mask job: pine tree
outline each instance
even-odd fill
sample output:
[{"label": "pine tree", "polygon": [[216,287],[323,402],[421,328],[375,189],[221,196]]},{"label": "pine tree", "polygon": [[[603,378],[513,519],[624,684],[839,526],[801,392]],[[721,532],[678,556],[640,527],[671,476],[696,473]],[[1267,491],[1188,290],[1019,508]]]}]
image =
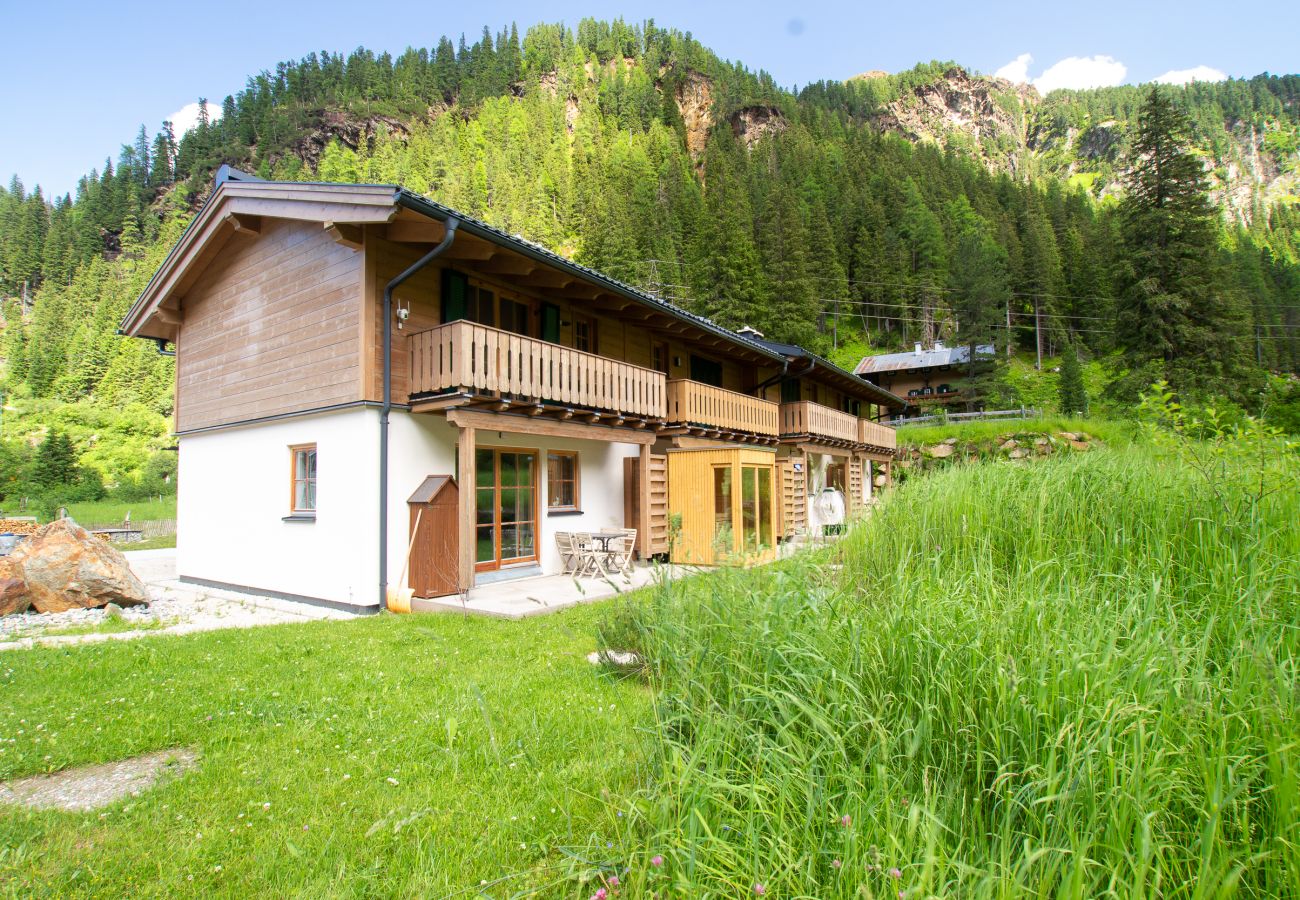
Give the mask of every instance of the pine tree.
[{"label": "pine tree", "polygon": [[[987,222],[977,215],[964,196],[949,205],[947,214],[957,230],[948,271],[949,303],[958,323],[958,336],[966,351],[966,376],[962,389],[968,408],[973,409],[981,405],[996,381],[1000,358],[996,351],[999,343],[997,337],[1009,291],[1006,253],[991,236]],[[992,355],[980,351],[992,347]]]},{"label": "pine tree", "polygon": [[1059,408],[1062,415],[1084,417],[1088,412],[1088,399],[1082,376],[1082,372],[1075,344],[1072,339],[1066,343],[1062,356],[1058,386]]},{"label": "pine tree", "polygon": [[932,345],[937,334],[936,322],[940,293],[946,277],[947,255],[943,232],[938,219],[928,206],[915,182],[909,177],[904,184],[904,200],[899,232],[909,256],[911,283],[914,289],[914,306],[920,306],[921,342],[928,346]]},{"label": "pine tree", "polygon": [[1120,210],[1125,256],[1117,331],[1118,343],[1134,372],[1120,389],[1133,392],[1146,386],[1130,382],[1163,376],[1174,388],[1241,395],[1240,376],[1245,349],[1246,315],[1233,305],[1225,290],[1221,270],[1216,216],[1208,197],[1208,182],[1200,160],[1189,148],[1189,121],[1166,94],[1154,86],[1143,104],[1132,146],[1126,196]]},{"label": "pine tree", "polygon": [[78,469],[75,450],[68,436],[60,431],[52,431],[41,444],[36,456],[33,469],[33,482],[44,488],[72,485],[77,479]]}]

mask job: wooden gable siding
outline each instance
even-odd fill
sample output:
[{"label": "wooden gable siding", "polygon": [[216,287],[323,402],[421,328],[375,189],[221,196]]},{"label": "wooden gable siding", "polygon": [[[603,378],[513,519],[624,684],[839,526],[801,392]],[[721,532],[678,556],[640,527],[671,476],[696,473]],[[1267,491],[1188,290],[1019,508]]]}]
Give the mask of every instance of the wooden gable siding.
[{"label": "wooden gable siding", "polygon": [[183,320],[177,344],[177,431],[183,431],[333,405],[358,399],[357,312],[361,299],[361,254],[335,243],[319,224],[266,219],[260,236],[231,243],[181,300]]},{"label": "wooden gable siding", "polygon": [[[443,267],[450,266],[467,275],[471,281],[492,289],[499,296],[523,301],[530,305],[530,335],[540,337],[540,303],[554,303],[559,309],[562,323],[558,343],[573,347],[573,321],[576,315],[592,319],[596,326],[597,352],[602,356],[648,368],[653,368],[652,343],[668,343],[670,369],[667,378],[689,378],[691,352],[717,360],[722,364],[724,388],[736,391],[744,390],[746,364],[729,357],[725,351],[695,348],[676,337],[663,337],[637,324],[610,314],[601,300],[567,299],[530,290],[527,286],[475,271],[472,264],[439,259],[404,283],[394,292],[394,305],[409,306],[410,315],[402,330],[393,330],[392,391],[394,402],[405,403],[409,397],[407,385],[410,363],[406,336],[441,325],[440,293]],[[366,399],[379,400],[382,396],[382,297],[385,284],[425,253],[427,246],[404,244],[386,240],[368,232],[365,239],[365,261],[366,303],[362,313],[362,355],[366,362],[361,388]],[[750,383],[759,383],[777,372],[775,365],[761,368],[749,377]],[[779,389],[773,385],[763,392],[766,399],[779,400]]]}]

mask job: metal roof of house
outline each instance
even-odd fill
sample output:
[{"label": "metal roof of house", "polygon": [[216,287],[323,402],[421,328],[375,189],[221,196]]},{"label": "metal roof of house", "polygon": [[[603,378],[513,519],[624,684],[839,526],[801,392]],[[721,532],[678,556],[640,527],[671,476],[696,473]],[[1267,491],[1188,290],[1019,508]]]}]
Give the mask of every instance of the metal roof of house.
[{"label": "metal roof of house", "polygon": [[591,268],[574,262],[543,246],[395,184],[346,185],[329,182],[283,182],[267,181],[224,164],[216,173],[213,190],[205,200],[198,213],[123,320],[123,333],[138,333],[140,324],[160,298],[153,295],[167,270],[174,265],[183,246],[195,237],[205,213],[228,183],[279,190],[300,200],[303,189],[337,190],[348,188],[392,192],[392,204],[443,222],[452,217],[458,220],[460,230],[502,246],[606,288],[619,295],[653,307],[734,344],[782,363],[793,357],[807,359],[845,383],[887,405],[902,407],[907,403],[901,398],[797,346],[768,341],[731,330]]},{"label": "metal roof of house", "polygon": [[[855,369],[855,374],[862,376],[870,374],[941,367],[967,363],[969,356],[969,349],[967,345],[948,347],[939,342],[934,348],[864,357]],[[992,357],[996,351],[993,345],[979,345],[976,349],[977,357]]]}]

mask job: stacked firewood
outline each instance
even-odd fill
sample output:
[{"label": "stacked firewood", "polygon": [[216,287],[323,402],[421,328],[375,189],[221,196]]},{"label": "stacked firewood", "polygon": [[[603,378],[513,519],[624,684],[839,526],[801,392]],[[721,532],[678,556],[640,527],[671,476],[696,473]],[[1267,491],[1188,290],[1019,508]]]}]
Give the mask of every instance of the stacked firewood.
[{"label": "stacked firewood", "polygon": [[0,534],[5,534],[28,535],[35,533],[40,527],[39,522],[33,520],[19,519],[6,519],[0,518]]}]

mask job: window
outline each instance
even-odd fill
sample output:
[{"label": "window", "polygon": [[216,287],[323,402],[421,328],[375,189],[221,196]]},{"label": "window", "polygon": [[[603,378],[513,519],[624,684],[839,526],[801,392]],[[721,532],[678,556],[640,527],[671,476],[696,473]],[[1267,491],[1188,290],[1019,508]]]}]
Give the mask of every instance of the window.
[{"label": "window", "polygon": [[575,316],[573,324],[573,345],[576,350],[592,353],[596,352],[596,325],[593,320]]},{"label": "window", "polygon": [[578,456],[577,452],[549,451],[547,457],[548,507],[549,511],[568,510],[577,510],[579,501],[578,478]]},{"label": "window", "polygon": [[501,319],[501,327],[505,330],[523,336],[529,336],[529,308],[527,304],[502,297],[500,301]]},{"label": "window", "polygon": [[665,342],[655,342],[652,347],[652,368],[656,371],[660,372],[666,375],[670,375],[669,350],[669,345]]},{"label": "window", "polygon": [[290,448],[292,464],[291,475],[291,512],[296,513],[314,513],[316,509],[317,455],[316,444],[295,446]]},{"label": "window", "polygon": [[722,387],[722,366],[719,362],[692,354],[690,358],[690,379],[700,383],[717,387]]},{"label": "window", "polygon": [[785,380],[781,382],[781,403],[788,403],[799,402],[801,399],[801,383],[799,379],[795,378]]}]

